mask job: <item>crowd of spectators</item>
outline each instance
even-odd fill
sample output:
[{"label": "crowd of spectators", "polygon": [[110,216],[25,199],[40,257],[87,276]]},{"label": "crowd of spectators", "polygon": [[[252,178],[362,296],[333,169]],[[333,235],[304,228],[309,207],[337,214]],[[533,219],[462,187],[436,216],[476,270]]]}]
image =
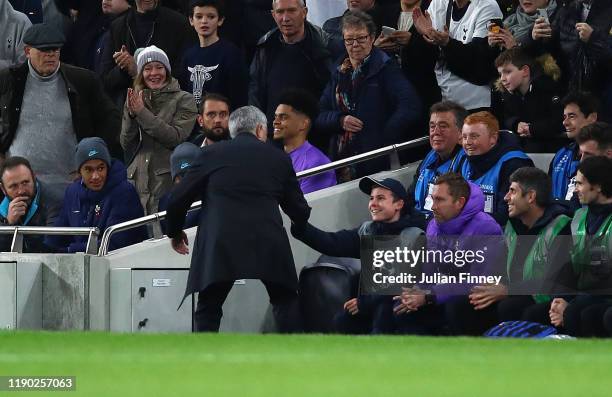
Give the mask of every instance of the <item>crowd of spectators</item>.
[{"label": "crowd of spectators", "polygon": [[[422,155],[413,183],[401,192],[403,205],[430,220],[423,232],[446,230],[439,200],[461,202],[449,218],[472,217],[483,211],[508,235],[538,234],[552,224],[556,234],[574,234],[572,216],[583,233],[607,237],[611,217],[609,181],[601,174],[612,151],[612,6],[608,0],[346,0],[346,10],[318,26],[310,21],[306,0],[47,0],[30,1],[0,0],[0,151],[3,200],[0,206],[0,222],[7,225],[107,226],[164,209],[171,188],[196,161],[198,152],[229,138],[228,119],[233,110],[248,104],[259,108],[268,119],[261,140],[286,152],[296,172],[429,134],[430,151]],[[559,297],[549,301],[499,303],[501,319],[534,318],[549,310],[553,325],[564,326],[563,313],[570,313],[568,332],[587,335],[602,334],[604,328],[580,327],[582,309],[598,304],[597,316],[604,316],[606,300],[588,301]],[[299,181],[304,194],[389,169],[388,158],[381,157]],[[48,237],[25,240],[24,251],[84,252],[84,240]],[[526,171],[535,165],[526,153],[554,153],[547,176]],[[364,322],[378,330],[394,328],[420,333],[412,315],[399,322]],[[445,302],[445,310],[432,310],[431,324],[439,322],[445,312],[452,319],[471,317],[469,312]],[[405,315],[424,303],[408,294],[397,299],[395,313]],[[117,248],[146,239],[146,230],[126,236],[118,234],[110,246]],[[496,302],[490,291],[476,290],[462,306]],[[324,238],[309,227],[307,241]],[[528,191],[534,193],[532,203],[519,201]],[[584,260],[572,257],[577,275]],[[348,315],[356,314],[357,300],[348,305]],[[464,330],[463,324],[449,320],[453,330]],[[459,174],[463,183],[442,174]],[[523,224],[537,213],[539,221]],[[530,216],[516,210],[519,203]],[[367,195],[374,188],[361,187]]]}]

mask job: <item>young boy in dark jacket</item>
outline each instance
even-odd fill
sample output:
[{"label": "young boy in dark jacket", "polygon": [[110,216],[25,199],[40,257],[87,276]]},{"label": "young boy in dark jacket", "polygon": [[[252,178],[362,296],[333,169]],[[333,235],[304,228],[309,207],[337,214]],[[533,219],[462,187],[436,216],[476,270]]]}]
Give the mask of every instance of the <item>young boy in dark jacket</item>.
[{"label": "young boy in dark jacket", "polygon": [[559,88],[555,81],[537,67],[535,61],[520,49],[515,48],[505,51],[496,58],[495,65],[500,76],[497,86],[497,92],[493,96],[493,109],[500,122],[501,128],[513,131],[521,137],[521,145],[526,152],[548,152],[553,153],[566,143],[566,138],[562,134],[562,111]]},{"label": "young boy in dark jacket", "polygon": [[[372,220],[364,222],[359,228],[334,232],[325,232],[308,223],[305,227],[301,228],[294,225],[291,230],[293,236],[312,248],[326,255],[346,257],[360,258],[361,236],[398,235],[412,241],[422,234],[425,227],[425,217],[415,209],[405,189],[399,181],[389,178],[378,180],[368,177],[360,179],[359,187],[362,192],[370,196],[368,207]],[[334,326],[337,332],[348,334],[384,334],[393,332],[392,305],[391,296],[381,295],[361,295],[353,297],[344,303],[344,309],[334,317]]]},{"label": "young boy in dark jacket", "polygon": [[[109,226],[144,216],[144,212],[135,188],[127,180],[127,172],[125,166],[120,161],[111,159],[107,146],[100,137],[83,138],[78,144],[75,157],[80,177],[67,187],[65,194],[63,205],[60,213],[54,224],[55,227],[97,227],[101,235]],[[63,236],[46,236],[45,243],[59,252],[70,253],[86,251],[88,236]],[[146,238],[145,228],[139,228],[115,234],[110,242],[109,249],[113,250],[140,242]]]}]

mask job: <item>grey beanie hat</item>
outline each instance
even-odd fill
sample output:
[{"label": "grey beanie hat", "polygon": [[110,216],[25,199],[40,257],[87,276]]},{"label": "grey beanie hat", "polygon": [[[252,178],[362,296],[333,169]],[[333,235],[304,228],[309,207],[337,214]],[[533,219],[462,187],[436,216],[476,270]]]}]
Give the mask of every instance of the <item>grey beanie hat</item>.
[{"label": "grey beanie hat", "polygon": [[193,166],[198,156],[202,153],[202,149],[193,143],[185,142],[176,147],[170,157],[171,171],[171,176],[173,180],[178,175],[183,175],[187,170],[189,168]]},{"label": "grey beanie hat", "polygon": [[111,158],[106,144],[103,139],[96,137],[83,138],[76,146],[75,162],[77,166],[77,170],[80,170],[82,164],[89,160],[98,159],[104,161],[109,168],[111,164]]},{"label": "grey beanie hat", "polygon": [[139,75],[142,71],[145,65],[151,62],[157,61],[163,64],[169,73],[171,72],[171,68],[169,60],[165,52],[161,49],[153,45],[148,47],[143,48],[139,48],[135,51],[134,56],[136,60],[137,66],[137,71]]}]

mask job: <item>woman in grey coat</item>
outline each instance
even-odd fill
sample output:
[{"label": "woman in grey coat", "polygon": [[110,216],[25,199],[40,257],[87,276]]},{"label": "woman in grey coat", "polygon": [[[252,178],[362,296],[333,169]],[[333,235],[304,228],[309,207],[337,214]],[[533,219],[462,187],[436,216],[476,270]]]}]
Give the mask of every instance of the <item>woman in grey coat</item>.
[{"label": "woman in grey coat", "polygon": [[135,57],[138,71],[133,87],[129,89],[124,109],[120,142],[125,152],[128,166],[128,177],[135,186],[139,194],[141,202],[147,214],[157,212],[159,199],[172,187],[170,172],[170,155],[175,147],[186,140],[193,128],[197,115],[197,109],[192,95],[181,90],[176,79],[170,76],[171,69],[169,59],[162,50],[154,46],[136,50]]}]

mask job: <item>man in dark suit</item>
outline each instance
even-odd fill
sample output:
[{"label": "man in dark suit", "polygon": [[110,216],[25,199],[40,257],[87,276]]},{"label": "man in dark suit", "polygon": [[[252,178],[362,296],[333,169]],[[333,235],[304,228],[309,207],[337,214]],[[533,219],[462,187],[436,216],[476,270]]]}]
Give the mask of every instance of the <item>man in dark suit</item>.
[{"label": "man in dark suit", "polygon": [[267,137],[266,116],[252,105],[238,109],[230,115],[229,126],[233,140],[216,143],[204,149],[197,164],[171,192],[167,213],[168,235],[172,240],[172,247],[180,254],[188,254],[188,240],[182,229],[186,212],[192,202],[201,199],[203,204],[185,296],[200,291],[195,316],[196,330],[214,332],[219,330],[223,304],[236,279],[260,279],[267,289],[279,332],[299,331],[299,318],[297,300],[297,277],[291,251],[278,206],[283,210],[296,225],[304,225],[309,218],[310,210],[299,187],[290,159],[284,152],[264,143]]}]

